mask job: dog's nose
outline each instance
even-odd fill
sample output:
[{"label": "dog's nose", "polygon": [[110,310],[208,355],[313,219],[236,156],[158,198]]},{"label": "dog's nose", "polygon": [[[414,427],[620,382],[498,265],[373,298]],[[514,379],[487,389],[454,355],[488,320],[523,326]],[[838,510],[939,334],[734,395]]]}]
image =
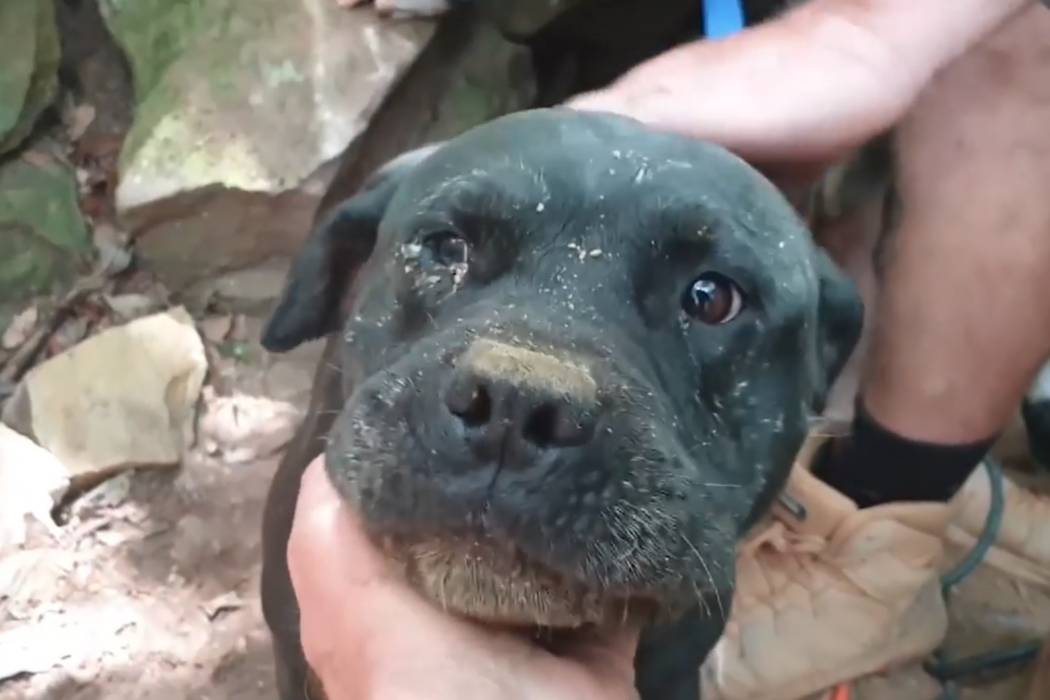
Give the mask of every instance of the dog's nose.
[{"label": "dog's nose", "polygon": [[503,461],[504,466],[527,466],[525,455],[534,453],[535,448],[552,449],[585,445],[593,438],[598,414],[597,387],[590,373],[585,367],[536,351],[483,339],[474,342],[457,361],[451,379],[446,386],[444,400],[448,411],[462,423],[465,437],[473,450],[482,452],[485,459]]}]

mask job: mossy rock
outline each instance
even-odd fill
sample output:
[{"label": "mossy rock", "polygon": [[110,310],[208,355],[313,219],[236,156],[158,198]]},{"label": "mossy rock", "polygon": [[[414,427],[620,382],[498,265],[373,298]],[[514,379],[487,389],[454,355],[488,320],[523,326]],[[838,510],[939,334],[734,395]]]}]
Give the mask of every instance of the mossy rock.
[{"label": "mossy rock", "polygon": [[0,5],[0,154],[8,152],[19,146],[32,131],[39,117],[54,102],[58,85],[57,75],[61,54],[53,0],[1,0]]},{"label": "mossy rock", "polygon": [[530,52],[523,47],[509,42],[491,24],[479,22],[439,103],[434,107],[435,123],[431,138],[440,139],[451,138],[469,129],[503,115],[531,107],[536,95],[536,84]]},{"label": "mossy rock", "polygon": [[142,100],[157,84],[169,66],[203,35],[215,32],[224,33],[235,12],[239,0],[98,0],[100,9],[110,30],[129,58],[133,68],[134,86],[138,100]]},{"label": "mossy rock", "polygon": [[479,0],[479,4],[488,18],[505,34],[511,39],[520,40],[528,39],[573,7],[588,2],[595,4],[594,0]]},{"label": "mossy rock", "polygon": [[69,281],[91,250],[90,235],[79,208],[74,172],[57,163],[38,164],[16,159],[0,168],[0,298],[6,302],[24,299],[51,291],[58,283]]}]

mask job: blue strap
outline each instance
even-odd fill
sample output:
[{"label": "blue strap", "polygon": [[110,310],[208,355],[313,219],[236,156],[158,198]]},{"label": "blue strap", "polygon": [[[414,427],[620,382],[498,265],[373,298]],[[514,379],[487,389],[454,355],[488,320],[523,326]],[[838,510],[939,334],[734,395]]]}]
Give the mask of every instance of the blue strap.
[{"label": "blue strap", "polygon": [[720,39],[744,29],[745,21],[742,0],[701,0],[704,26],[704,36],[708,39]]}]

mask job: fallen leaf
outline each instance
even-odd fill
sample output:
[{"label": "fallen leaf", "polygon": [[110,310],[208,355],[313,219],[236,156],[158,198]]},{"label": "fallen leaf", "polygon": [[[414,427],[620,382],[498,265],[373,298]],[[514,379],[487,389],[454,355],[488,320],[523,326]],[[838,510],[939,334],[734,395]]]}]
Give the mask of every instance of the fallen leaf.
[{"label": "fallen leaf", "polygon": [[230,315],[211,315],[200,321],[200,329],[205,338],[214,343],[220,343],[228,338],[233,328],[233,317]]},{"label": "fallen leaf", "polygon": [[245,343],[249,341],[251,334],[247,324],[247,320],[244,314],[239,314],[234,317],[231,331],[229,335],[229,339],[235,342]]},{"label": "fallen leaf", "polygon": [[24,545],[27,535],[26,516],[39,521],[56,540],[61,532],[51,515],[52,509],[69,487],[69,479],[64,465],[50,453],[29,439],[4,424],[0,424],[0,553]]},{"label": "fallen leaf", "polygon": [[54,602],[54,592],[57,584],[75,568],[76,554],[57,547],[44,547],[17,551],[0,558],[0,599],[4,604],[3,610],[10,618],[27,619],[41,603]]},{"label": "fallen leaf", "polygon": [[290,441],[301,415],[298,409],[290,403],[237,393],[230,396],[216,396],[209,386],[204,393],[206,406],[200,421],[199,433],[209,454],[220,457],[228,463],[244,463],[269,456],[281,449]]},{"label": "fallen leaf", "polygon": [[47,167],[52,165],[55,163],[55,159],[49,154],[36,150],[28,150],[21,154],[21,158],[26,162],[37,167]]},{"label": "fallen leaf", "polygon": [[204,603],[202,608],[209,621],[213,621],[223,614],[229,612],[242,608],[245,604],[244,600],[234,592],[230,591]]},{"label": "fallen leaf", "polygon": [[31,306],[16,316],[11,322],[0,339],[0,347],[6,350],[12,350],[21,346],[27,340],[39,321],[39,309],[35,306]]},{"label": "fallen leaf", "polygon": [[132,484],[132,472],[125,472],[99,484],[82,496],[78,498],[73,511],[77,517],[83,518],[91,512],[113,509],[122,504],[129,496]]},{"label": "fallen leaf", "polygon": [[250,343],[231,339],[220,344],[218,347],[220,354],[225,358],[244,363],[250,363],[253,359],[255,355],[255,346]]},{"label": "fallen leaf", "polygon": [[90,323],[90,319],[80,316],[76,316],[63,323],[48,339],[45,346],[47,354],[50,357],[60,354],[82,341],[88,334]]},{"label": "fallen leaf", "polygon": [[128,293],[117,295],[103,295],[103,301],[111,311],[119,316],[122,321],[128,321],[159,311],[162,305],[160,301],[147,294],[135,293]]},{"label": "fallen leaf", "polygon": [[450,0],[375,0],[375,8],[380,15],[394,19],[407,19],[423,17],[434,17],[447,12],[450,8]]},{"label": "fallen leaf", "polygon": [[60,666],[76,669],[101,657],[105,652],[105,646],[99,642],[113,640],[125,629],[142,624],[140,614],[123,601],[112,603],[101,603],[83,608],[59,609],[17,626],[6,628],[0,638],[0,681],[27,674],[40,674]]},{"label": "fallen leaf", "polygon": [[96,116],[96,108],[89,103],[83,103],[75,108],[69,118],[67,125],[67,132],[71,141],[78,141],[82,137],[94,120]]},{"label": "fallen leaf", "polygon": [[112,277],[120,274],[129,269],[133,261],[133,253],[126,247],[107,244],[95,245],[98,253],[98,269],[104,274]]},{"label": "fallen leaf", "polygon": [[93,230],[93,243],[98,253],[98,266],[106,274],[111,276],[116,275],[126,270],[131,264],[133,257],[128,247],[127,238],[125,233],[111,224],[104,222],[97,222]]},{"label": "fallen leaf", "polygon": [[127,243],[127,236],[125,232],[113,225],[107,222],[98,222],[93,226],[92,239],[95,246],[106,245],[125,246]]}]

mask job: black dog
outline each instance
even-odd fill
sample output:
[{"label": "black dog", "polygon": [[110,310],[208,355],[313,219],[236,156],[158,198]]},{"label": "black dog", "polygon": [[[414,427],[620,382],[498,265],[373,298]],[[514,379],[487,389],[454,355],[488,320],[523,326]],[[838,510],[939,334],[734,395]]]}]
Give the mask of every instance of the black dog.
[{"label": "black dog", "polygon": [[332,333],[308,418],[275,477],[266,512],[262,603],[274,638],[282,700],[301,698],[308,674],[298,639],[298,609],[288,579],[285,551],[301,472],[327,441],[327,469],[333,483],[416,590],[454,612],[480,620],[560,634],[583,627],[641,623],[648,626],[636,662],[642,699],[696,698],[699,664],[721,633],[731,601],[737,541],[768,509],[784,483],[813,413],[859,337],[863,309],[852,285],[815,246],[793,208],[763,176],[721,148],[649,129],[631,119],[557,109],[504,116],[442,145],[395,160],[315,230],[297,261],[262,342],[274,352]]}]

